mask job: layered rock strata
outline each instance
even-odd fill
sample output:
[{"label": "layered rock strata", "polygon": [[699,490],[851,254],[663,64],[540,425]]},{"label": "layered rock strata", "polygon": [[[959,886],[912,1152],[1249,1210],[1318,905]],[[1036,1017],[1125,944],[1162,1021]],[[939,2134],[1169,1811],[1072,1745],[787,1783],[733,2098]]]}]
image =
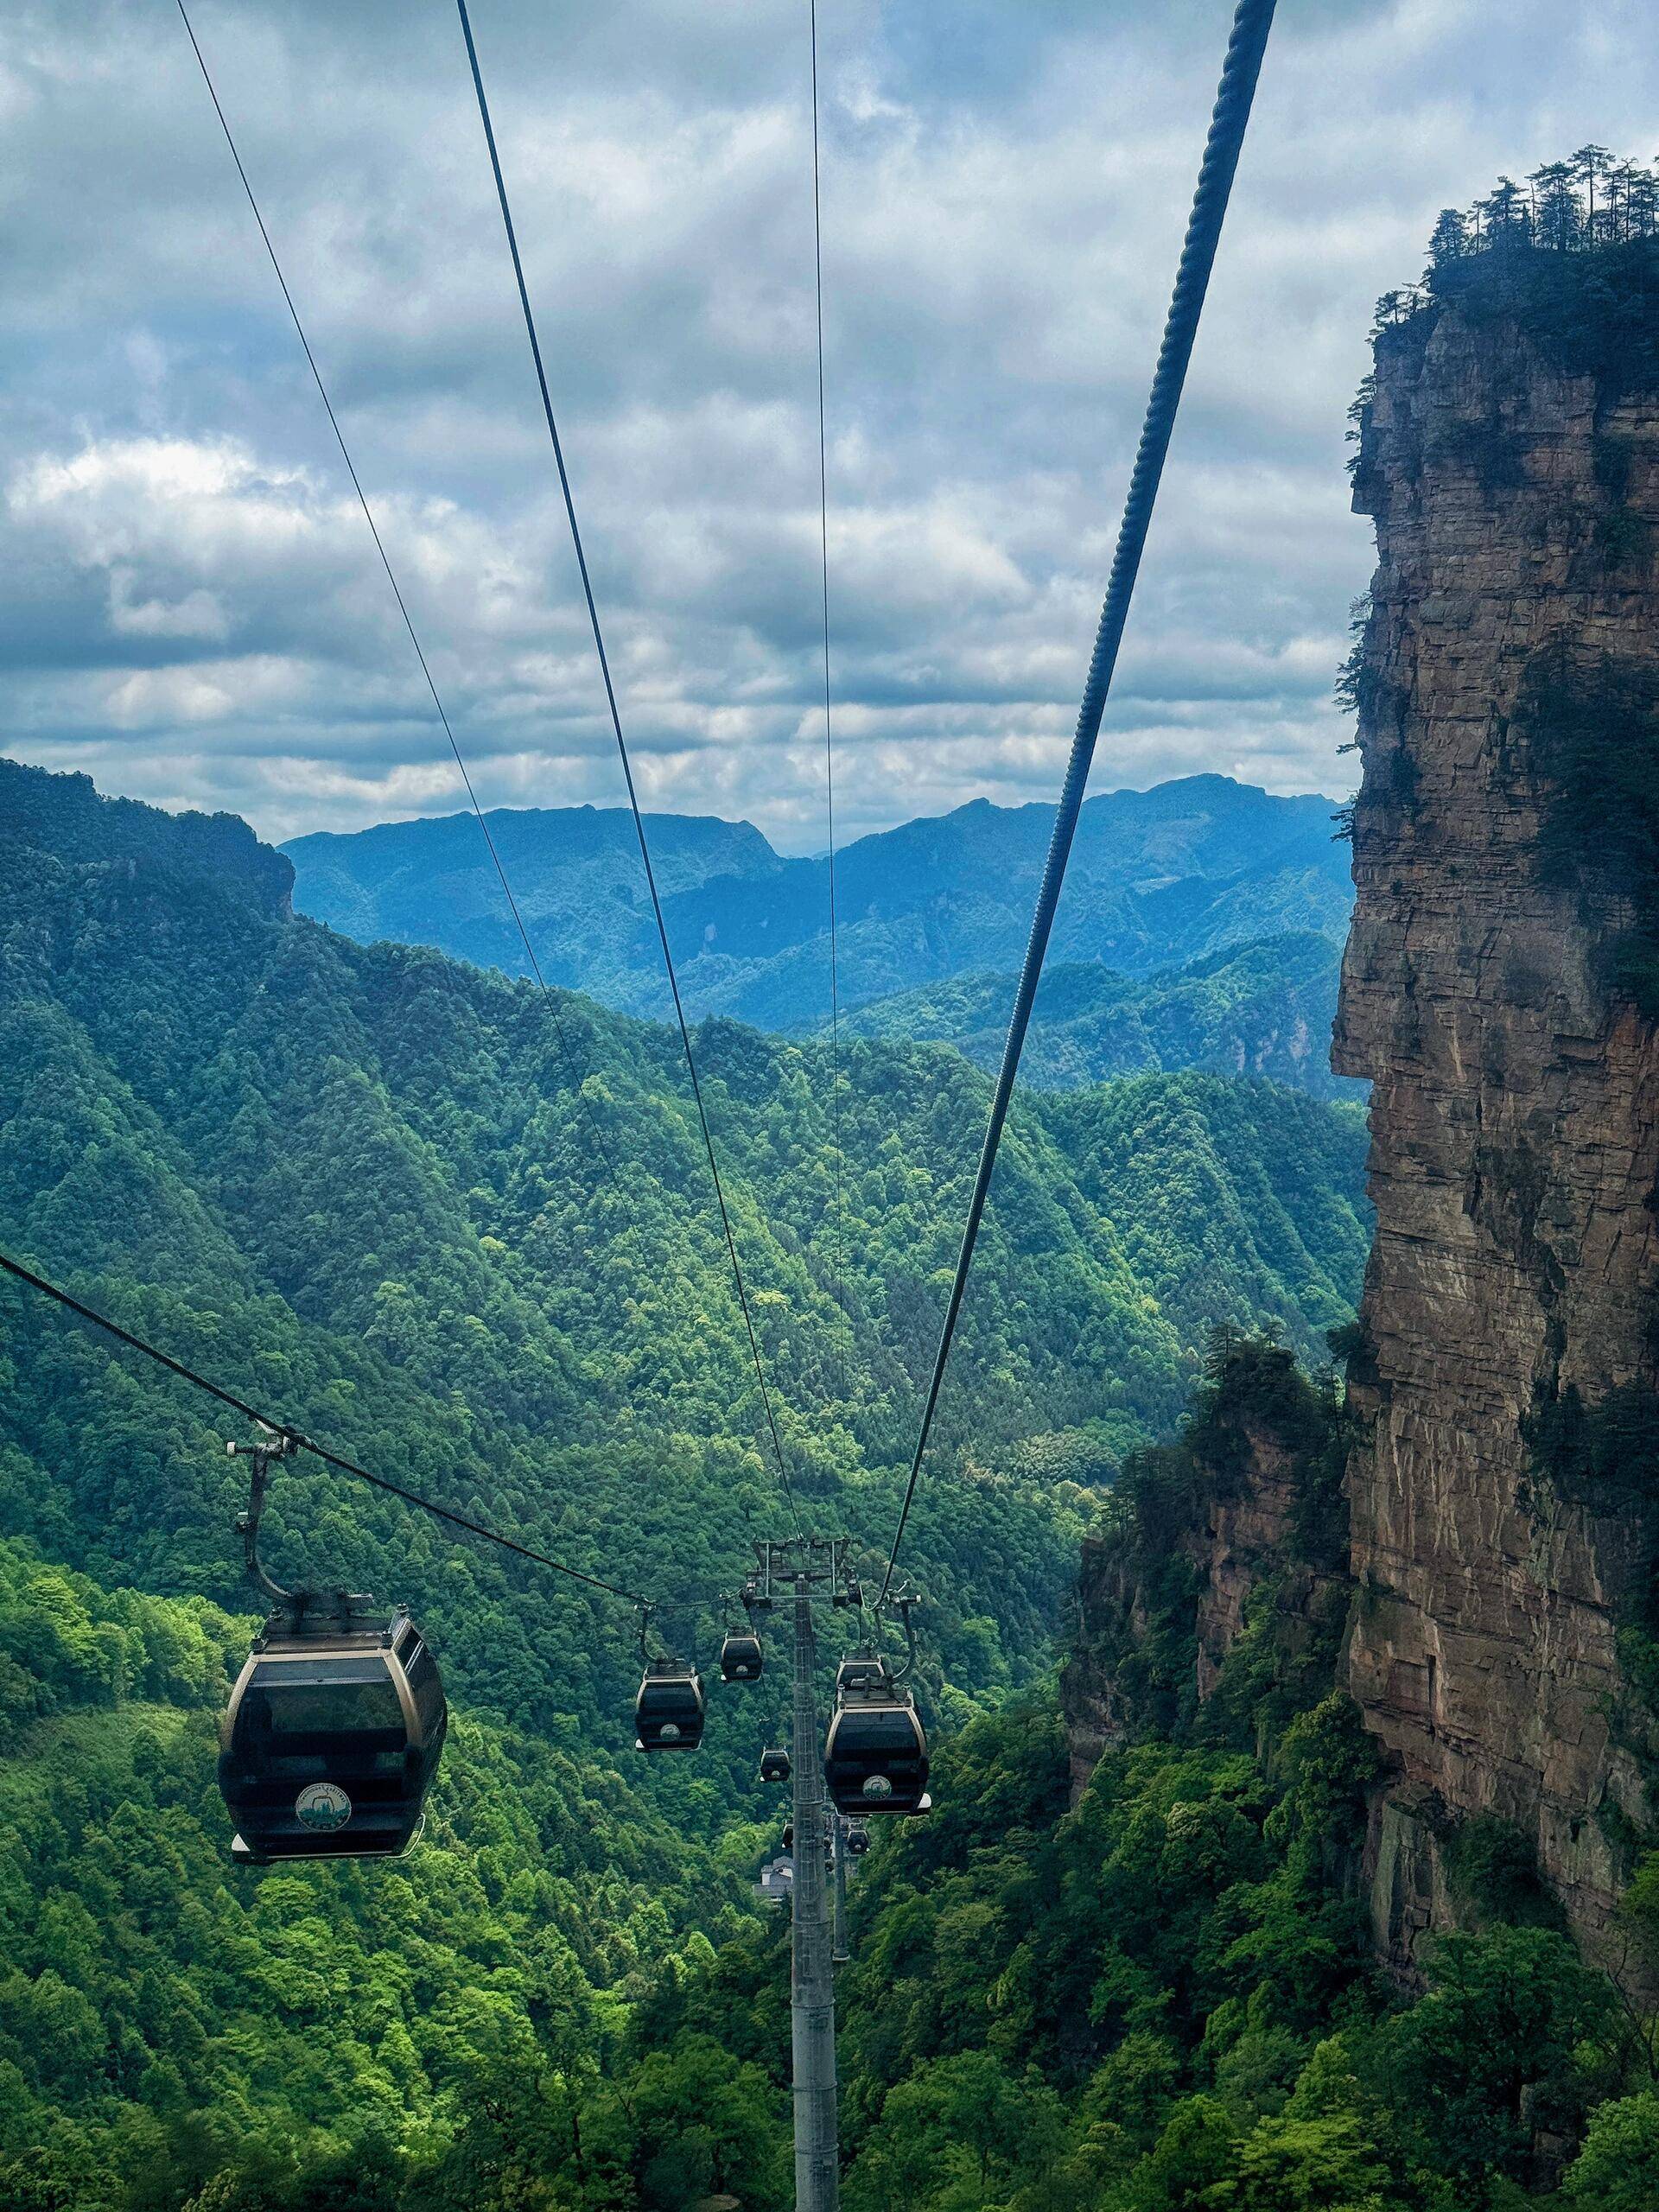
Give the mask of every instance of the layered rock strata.
[{"label": "layered rock strata", "polygon": [[1363,779],[1353,823],[1357,908],[1345,958],[1333,1065],[1372,1082],[1370,1185],[1378,1221],[1362,1308],[1367,1360],[1354,1397],[1370,1427],[1348,1474],[1357,1602],[1349,1681],[1391,1769],[1375,1805],[1369,1861],[1378,1942],[1408,1972],[1421,1934],[1452,1916],[1440,1846],[1450,1824],[1480,1813],[1516,1823],[1535,1844],[1541,1872],[1592,1949],[1607,1949],[1630,1822],[1646,1818],[1618,1637],[1647,1554],[1641,1513],[1565,1493],[1537,1464],[1538,1414],[1575,1393],[1587,1408],[1655,1382],[1659,1280],[1659,1048],[1636,1001],[1614,982],[1609,953],[1632,915],[1599,880],[1593,849],[1565,868],[1548,836],[1556,773],[1530,704],[1541,665],[1655,667],[1659,632],[1659,397],[1632,396],[1536,345],[1516,321],[1446,305],[1381,335],[1374,397],[1363,414],[1355,506],[1375,518],[1379,560],[1356,676]]}]

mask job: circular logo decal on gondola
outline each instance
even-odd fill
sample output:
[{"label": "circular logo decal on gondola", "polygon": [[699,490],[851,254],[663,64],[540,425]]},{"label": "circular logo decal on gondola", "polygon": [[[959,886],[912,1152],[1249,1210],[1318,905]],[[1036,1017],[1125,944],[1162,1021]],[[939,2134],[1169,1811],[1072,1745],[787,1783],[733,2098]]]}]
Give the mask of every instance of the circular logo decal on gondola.
[{"label": "circular logo decal on gondola", "polygon": [[678,1725],[671,1722],[664,1722],[659,1727],[658,1732],[658,1740],[665,1742],[675,1742],[679,1740],[682,1732]]},{"label": "circular logo decal on gondola", "polygon": [[884,1799],[893,1795],[893,1783],[887,1777],[880,1774],[871,1774],[862,1783],[862,1795],[868,1798]]},{"label": "circular logo decal on gondola", "polygon": [[302,1825],[315,1831],[330,1834],[344,1827],[352,1817],[352,1802],[346,1792],[334,1783],[321,1783],[307,1785],[299,1794],[295,1803],[296,1815]]}]

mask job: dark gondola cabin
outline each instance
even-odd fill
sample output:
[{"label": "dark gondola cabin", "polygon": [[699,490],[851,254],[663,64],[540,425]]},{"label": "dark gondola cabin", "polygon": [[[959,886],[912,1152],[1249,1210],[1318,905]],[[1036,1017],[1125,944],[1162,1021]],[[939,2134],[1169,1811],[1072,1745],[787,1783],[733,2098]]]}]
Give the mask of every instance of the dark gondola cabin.
[{"label": "dark gondola cabin", "polygon": [[720,1668],[722,1680],[728,1683],[756,1681],[761,1677],[764,1664],[762,1647],[759,1637],[750,1631],[732,1631],[724,1637],[720,1653]]},{"label": "dark gondola cabin", "polygon": [[419,1829],[427,1791],[438,1765],[447,1728],[447,1706],[436,1663],[411,1618],[402,1610],[374,1620],[361,1600],[282,1607],[268,1619],[233,1689],[221,1727],[219,1785],[237,1828],[232,1858],[247,1865],[303,1859],[394,1856],[405,1850]]},{"label": "dark gondola cabin", "polygon": [[859,1857],[867,1854],[870,1847],[870,1837],[867,1827],[861,1821],[849,1821],[844,1831],[844,1847],[848,1856]]},{"label": "dark gondola cabin", "polygon": [[791,1775],[791,1759],[789,1751],[782,1748],[772,1747],[763,1751],[760,1762],[760,1777],[764,1783],[779,1783],[790,1781]]},{"label": "dark gondola cabin", "polygon": [[931,1807],[926,1794],[929,1759],[925,1735],[911,1693],[896,1682],[881,1658],[866,1656],[843,1660],[837,1676],[837,1697],[825,1745],[824,1770],[831,1796],[840,1812],[861,1817],[925,1812]]},{"label": "dark gondola cabin", "polygon": [[673,1659],[650,1660],[636,1700],[636,1748],[647,1753],[696,1751],[700,1744],[704,1723],[705,1694],[696,1668]]}]

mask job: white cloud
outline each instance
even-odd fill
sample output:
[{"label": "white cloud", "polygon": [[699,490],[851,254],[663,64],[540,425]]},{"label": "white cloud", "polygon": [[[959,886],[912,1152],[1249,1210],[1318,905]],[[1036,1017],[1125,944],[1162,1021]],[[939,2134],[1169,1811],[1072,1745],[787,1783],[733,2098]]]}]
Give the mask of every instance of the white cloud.
[{"label": "white cloud", "polygon": [[[454,806],[459,780],[181,35],[162,11],[1,0],[0,264],[7,269],[0,433],[8,748],[164,802],[241,807],[268,835]],[[951,14],[848,0],[822,22],[835,677],[842,823],[850,833],[967,799],[1051,797],[1071,728],[1230,10],[1229,0],[1119,8],[981,0]],[[821,844],[816,394],[804,26],[795,0],[645,0],[624,11],[493,0],[478,28],[625,714],[654,804],[750,816],[792,848]],[[1592,23],[1541,0],[1311,0],[1277,26],[1096,769],[1097,787],[1216,767],[1290,790],[1346,785],[1329,683],[1370,558],[1367,528],[1348,513],[1342,432],[1375,293],[1412,273],[1435,208],[1589,137],[1645,150],[1659,71],[1638,0],[1608,0]],[[204,0],[197,22],[452,718],[486,802],[615,801],[613,747],[454,21],[385,0]]]}]

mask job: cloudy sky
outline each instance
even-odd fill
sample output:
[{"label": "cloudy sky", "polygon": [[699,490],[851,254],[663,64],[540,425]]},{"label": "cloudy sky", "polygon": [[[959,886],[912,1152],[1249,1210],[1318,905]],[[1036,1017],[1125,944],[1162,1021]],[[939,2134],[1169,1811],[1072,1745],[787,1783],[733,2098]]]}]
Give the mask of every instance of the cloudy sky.
[{"label": "cloudy sky", "polygon": [[[456,808],[460,784],[238,186],[173,0],[0,3],[0,635],[4,751],[163,804],[236,808],[270,837]],[[1002,803],[1053,796],[1063,761],[1230,11],[1227,0],[820,0],[835,691],[840,828],[846,836],[987,794]],[[751,817],[787,850],[823,844],[807,0],[474,0],[474,17],[640,782],[652,806]],[[1346,788],[1330,683],[1370,562],[1368,526],[1347,512],[1344,433],[1374,296],[1414,274],[1434,212],[1591,138],[1649,157],[1659,135],[1659,67],[1647,0],[1283,0],[1095,776],[1097,790],[1212,768],[1285,791]],[[196,0],[194,22],[481,797],[488,804],[616,804],[620,787],[452,5],[428,0]]]}]

